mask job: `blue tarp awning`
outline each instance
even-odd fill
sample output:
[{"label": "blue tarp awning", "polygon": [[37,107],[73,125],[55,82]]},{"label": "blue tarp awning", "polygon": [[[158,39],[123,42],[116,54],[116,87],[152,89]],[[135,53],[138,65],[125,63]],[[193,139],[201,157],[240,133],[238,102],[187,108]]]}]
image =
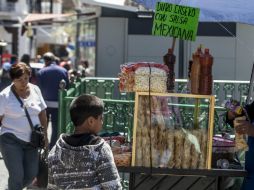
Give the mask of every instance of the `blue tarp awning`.
[{"label": "blue tarp awning", "polygon": [[[200,8],[200,17],[199,21],[212,22],[236,22],[250,24],[254,25],[254,1],[252,0],[161,0],[161,2],[167,2],[169,3],[182,5]],[[159,0],[134,0],[138,3],[141,4],[145,7],[150,9],[154,9],[156,4]]]}]

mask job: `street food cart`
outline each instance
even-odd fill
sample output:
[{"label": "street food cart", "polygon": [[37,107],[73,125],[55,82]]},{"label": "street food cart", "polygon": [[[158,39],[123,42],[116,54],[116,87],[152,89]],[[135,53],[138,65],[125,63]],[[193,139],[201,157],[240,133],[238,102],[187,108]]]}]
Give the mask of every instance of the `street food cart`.
[{"label": "street food cart", "polygon": [[[232,178],[246,176],[247,174],[241,165],[238,167],[228,167],[224,162],[223,157],[215,161],[215,168],[212,167],[213,160],[213,140],[217,142],[216,147],[216,151],[220,150],[218,146],[220,138],[213,138],[214,124],[215,95],[188,94],[167,92],[167,85],[163,77],[158,75],[158,69],[155,73],[153,69],[159,67],[154,63],[138,63],[135,65],[132,63],[123,67],[120,77],[120,89],[135,91],[134,122],[132,141],[132,155],[128,157],[122,157],[122,159],[130,160],[118,166],[120,172],[130,172],[130,178],[129,185],[130,189],[220,189],[224,189]],[[142,67],[143,73],[139,72],[135,72]],[[228,146],[227,151],[233,146]]]}]

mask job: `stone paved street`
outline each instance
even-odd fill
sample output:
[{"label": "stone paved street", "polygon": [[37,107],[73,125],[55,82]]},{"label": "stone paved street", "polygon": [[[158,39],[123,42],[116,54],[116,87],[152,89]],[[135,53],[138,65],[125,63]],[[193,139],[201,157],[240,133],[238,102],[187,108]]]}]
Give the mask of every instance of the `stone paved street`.
[{"label": "stone paved street", "polygon": [[2,158],[1,153],[0,155],[0,190],[4,190],[7,189],[8,172],[7,171]]}]

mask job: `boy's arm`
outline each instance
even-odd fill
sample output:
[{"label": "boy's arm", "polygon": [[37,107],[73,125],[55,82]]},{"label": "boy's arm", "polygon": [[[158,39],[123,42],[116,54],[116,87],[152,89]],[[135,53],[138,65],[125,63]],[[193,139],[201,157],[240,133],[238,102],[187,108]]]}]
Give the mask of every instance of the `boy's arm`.
[{"label": "boy's arm", "polygon": [[120,179],[117,168],[116,167],[113,156],[112,151],[109,145],[105,142],[103,146],[102,151],[99,156],[98,158],[97,165],[97,171],[98,178],[100,182],[102,189],[107,190],[122,190],[122,185],[121,187]]}]

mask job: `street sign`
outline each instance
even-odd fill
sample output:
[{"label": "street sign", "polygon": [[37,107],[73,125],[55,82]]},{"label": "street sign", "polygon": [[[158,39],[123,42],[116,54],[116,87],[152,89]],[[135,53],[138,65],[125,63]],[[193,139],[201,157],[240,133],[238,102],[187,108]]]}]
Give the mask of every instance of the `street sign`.
[{"label": "street sign", "polygon": [[95,47],[96,45],[95,41],[80,41],[80,47]]}]

